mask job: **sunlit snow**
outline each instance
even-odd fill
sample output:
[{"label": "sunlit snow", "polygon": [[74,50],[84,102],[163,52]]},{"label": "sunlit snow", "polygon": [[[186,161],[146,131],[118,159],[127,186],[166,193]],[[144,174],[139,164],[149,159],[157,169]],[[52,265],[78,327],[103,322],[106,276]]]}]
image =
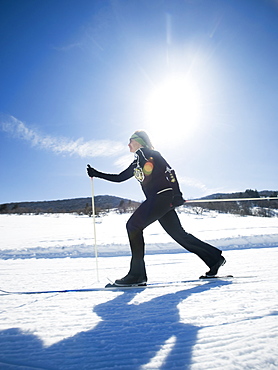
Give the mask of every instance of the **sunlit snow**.
[{"label": "sunlit snow", "polygon": [[[123,291],[102,291],[55,293],[28,295],[0,293],[0,369],[193,369],[278,369],[277,355],[278,313],[276,272],[278,252],[278,218],[242,217],[209,212],[198,215],[184,211],[180,216],[185,230],[221,248],[228,263],[219,270],[220,275],[233,274],[234,278],[205,281],[197,278],[208,269],[195,255],[186,252],[166,235],[157,222],[145,230],[146,250],[146,262],[149,282],[163,282],[188,281],[182,285]],[[108,281],[124,276],[128,269],[130,257],[125,227],[129,214],[120,215],[111,213],[97,219],[97,234],[99,282],[97,278],[94,250],[93,220],[89,217],[73,215],[0,215],[1,240],[0,253],[1,279],[0,290],[16,292],[93,288],[103,287]]]}]

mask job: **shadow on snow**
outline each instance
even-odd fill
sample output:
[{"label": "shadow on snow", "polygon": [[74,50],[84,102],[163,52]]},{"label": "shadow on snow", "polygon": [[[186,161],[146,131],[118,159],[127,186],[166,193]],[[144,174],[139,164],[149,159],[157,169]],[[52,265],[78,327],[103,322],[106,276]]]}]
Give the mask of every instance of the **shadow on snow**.
[{"label": "shadow on snow", "polygon": [[102,320],[91,330],[77,334],[45,348],[39,338],[32,334],[26,334],[15,328],[0,332],[0,363],[1,369],[15,369],[19,366],[48,369],[104,369],[113,368],[134,370],[139,369],[175,369],[179,368],[186,369],[191,365],[192,352],[200,327],[180,322],[178,304],[193,294],[199,294],[214,288],[232,283],[219,280],[213,283],[209,282],[193,288],[179,291],[154,298],[150,301],[138,304],[128,304],[139,292],[135,290],[126,291],[110,301],[95,306],[94,311]]}]

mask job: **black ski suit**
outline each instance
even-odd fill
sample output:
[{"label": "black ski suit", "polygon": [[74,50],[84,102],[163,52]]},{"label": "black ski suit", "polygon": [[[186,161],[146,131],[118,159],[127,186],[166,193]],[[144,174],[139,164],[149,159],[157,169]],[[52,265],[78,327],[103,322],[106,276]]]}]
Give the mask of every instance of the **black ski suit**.
[{"label": "black ski suit", "polygon": [[144,260],[145,246],[143,235],[143,230],[157,219],[164,229],[176,242],[189,251],[196,254],[206,263],[208,267],[212,267],[220,259],[221,251],[214,247],[200,240],[188,233],[183,229],[177,214],[174,208],[183,204],[184,202],[174,170],[168,164],[159,152],[143,147],[137,150],[135,154],[135,158],[128,168],[119,174],[110,174],[104,173],[94,170],[94,176],[103,179],[114,182],[122,182],[134,176],[141,184],[146,199],[136,210],[126,224],[132,255],[129,274],[147,279]]}]

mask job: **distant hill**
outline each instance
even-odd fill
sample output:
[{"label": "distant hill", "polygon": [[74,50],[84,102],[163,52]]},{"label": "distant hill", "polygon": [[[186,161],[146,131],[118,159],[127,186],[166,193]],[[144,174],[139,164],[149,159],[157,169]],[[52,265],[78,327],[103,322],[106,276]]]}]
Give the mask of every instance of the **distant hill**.
[{"label": "distant hill", "polygon": [[[79,198],[48,201],[23,202],[0,204],[0,214],[9,214],[13,213],[17,214],[30,213],[71,213],[90,214],[92,209],[91,207],[92,201],[90,196],[86,198]],[[111,209],[117,208],[120,212],[131,211],[137,208],[140,203],[132,200],[114,196],[106,195],[95,196],[95,208],[97,213]],[[278,191],[272,191],[266,190],[258,192],[257,190],[246,189],[245,192],[227,193],[221,193],[213,194],[200,199],[220,199],[266,197],[277,197]],[[210,205],[206,205],[206,208],[221,210],[226,211],[230,211],[231,206],[235,207],[234,205],[221,203],[216,205],[212,203]],[[274,200],[271,203],[271,207],[278,209],[278,201]],[[269,204],[265,204],[265,201],[259,201],[258,206],[269,207]],[[252,206],[256,206],[254,202]]]},{"label": "distant hill", "polygon": [[[73,212],[82,213],[89,213],[91,210],[92,201],[91,196],[87,198],[80,198],[60,200],[46,201],[27,202],[9,203],[0,205],[0,213],[4,214],[11,213],[75,213]],[[95,207],[97,211],[102,210],[108,210],[114,208],[123,207],[124,204],[134,207],[139,205],[141,203],[119,197],[107,195],[100,195],[95,197]]]},{"label": "distant hill", "polygon": [[202,198],[200,199],[222,199],[241,198],[266,197],[277,197],[278,193],[278,191],[265,190],[261,191],[254,190],[250,189],[248,189],[243,192],[227,193],[220,193],[212,194]]},{"label": "distant hill", "polygon": [[[195,203],[195,207],[196,206],[200,208],[199,212],[202,212],[202,209],[207,209],[225,213],[238,214],[244,216],[248,215],[268,217],[277,217],[278,203],[278,199],[273,199],[269,200],[263,198],[272,197],[277,197],[278,191],[270,191],[266,190],[258,192],[257,190],[248,189],[244,192],[228,193],[221,193],[213,194],[209,196],[202,198],[203,201],[210,200],[210,202]],[[221,199],[235,199],[235,201],[226,202],[222,201],[218,202],[212,200],[217,200]],[[246,201],[239,201],[243,198]],[[246,200],[250,198],[250,201]],[[257,200],[258,197],[261,200]]]}]

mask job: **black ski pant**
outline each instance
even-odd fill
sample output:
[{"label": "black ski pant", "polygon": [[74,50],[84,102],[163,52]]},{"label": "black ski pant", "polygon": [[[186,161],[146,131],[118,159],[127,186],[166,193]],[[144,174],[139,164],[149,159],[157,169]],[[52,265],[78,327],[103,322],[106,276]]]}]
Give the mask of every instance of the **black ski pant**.
[{"label": "black ski pant", "polygon": [[186,232],[183,228],[177,214],[172,205],[172,191],[170,190],[155,195],[153,198],[147,198],[136,210],[127,222],[127,229],[132,255],[129,274],[146,278],[146,272],[144,260],[145,250],[145,246],[143,234],[143,230],[149,225],[158,220],[161,225],[168,234],[179,244],[190,252],[194,253],[202,259],[208,267],[211,267],[217,263],[222,252],[218,249]]}]

